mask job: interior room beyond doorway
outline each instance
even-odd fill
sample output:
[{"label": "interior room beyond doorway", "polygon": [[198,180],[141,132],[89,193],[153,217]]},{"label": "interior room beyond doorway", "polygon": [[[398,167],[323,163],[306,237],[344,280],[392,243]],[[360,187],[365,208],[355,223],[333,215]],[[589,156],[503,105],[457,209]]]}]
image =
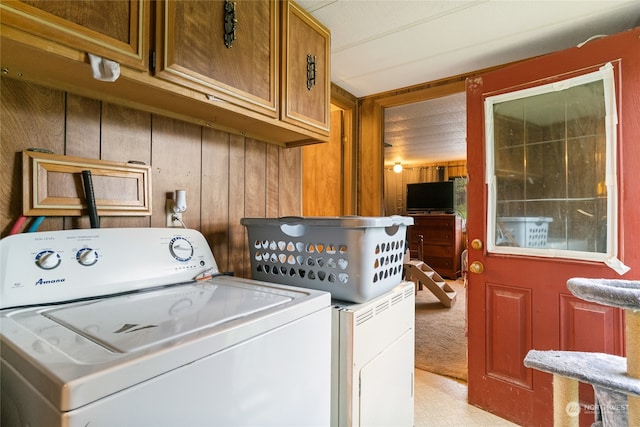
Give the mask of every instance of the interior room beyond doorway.
[{"label": "interior room beyond doorway", "polygon": [[[456,178],[466,178],[466,98],[464,91],[426,100],[384,108],[384,202],[386,214],[407,214],[406,193],[408,184],[426,182],[441,182]],[[464,198],[458,197],[456,211],[466,217],[466,203]],[[463,184],[467,181],[459,181]]]},{"label": "interior room beyond doorway", "polygon": [[[456,328],[416,328],[416,366],[437,374],[456,379],[464,384],[466,380],[466,315],[465,290],[460,261],[452,262],[453,257],[461,257],[464,246],[464,221],[467,217],[466,204],[466,184],[467,180],[466,155],[466,94],[460,91],[437,97],[384,108],[384,167],[383,174],[385,215],[402,215],[417,214],[415,230],[429,226],[417,223],[425,219],[417,217],[427,215],[433,219],[440,214],[449,217],[460,217],[454,222],[460,230],[453,234],[459,242],[443,249],[456,252],[448,259],[442,259],[443,263],[451,263],[455,268],[445,268],[441,271],[450,283],[456,284],[459,297],[451,308],[445,307],[425,289],[418,291],[416,310],[416,325],[425,320],[430,323],[442,321],[451,325],[452,320],[460,326]],[[446,183],[451,180],[453,185],[435,186],[441,192],[453,188],[455,193],[443,198],[440,213],[436,207],[435,215],[429,215],[430,209],[418,213],[411,202],[407,206],[407,189],[409,185],[417,186],[421,183]],[[458,353],[462,354],[453,370],[452,363],[447,363],[447,354],[451,357]],[[412,250],[412,258],[418,257],[417,251]],[[409,242],[410,248],[415,249],[416,244]],[[408,240],[415,233],[409,231]],[[421,253],[423,261],[429,257]],[[434,336],[440,330],[442,337]],[[436,346],[437,341],[447,344]],[[455,334],[455,341],[450,334]]]}]

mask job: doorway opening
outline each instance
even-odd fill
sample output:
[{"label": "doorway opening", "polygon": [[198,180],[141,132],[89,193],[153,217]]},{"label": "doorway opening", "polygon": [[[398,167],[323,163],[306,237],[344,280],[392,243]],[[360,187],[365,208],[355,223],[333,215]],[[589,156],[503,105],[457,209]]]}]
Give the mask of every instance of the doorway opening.
[{"label": "doorway opening", "polygon": [[[434,98],[384,108],[384,203],[386,215],[414,215],[415,226],[410,227],[408,235],[412,259],[418,258],[435,270],[457,294],[451,307],[446,307],[426,288],[416,292],[415,368],[467,382],[466,293],[462,268],[462,253],[466,245],[464,222],[467,216],[466,201],[466,92],[457,92]],[[416,232],[423,237],[420,244],[414,241]],[[408,189],[412,189],[413,194],[408,194]]]}]

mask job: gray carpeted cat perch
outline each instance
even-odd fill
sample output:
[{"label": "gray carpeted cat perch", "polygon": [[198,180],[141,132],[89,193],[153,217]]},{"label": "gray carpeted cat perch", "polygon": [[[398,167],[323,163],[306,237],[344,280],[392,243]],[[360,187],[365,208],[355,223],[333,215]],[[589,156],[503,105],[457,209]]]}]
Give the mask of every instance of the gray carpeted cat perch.
[{"label": "gray carpeted cat perch", "polygon": [[568,409],[572,403],[578,402],[578,382],[588,383],[593,386],[598,405],[595,425],[612,426],[640,426],[640,281],[574,278],[567,281],[567,286],[574,295],[584,300],[625,309],[626,358],[609,354],[565,351],[529,351],[524,361],[525,366],[553,374],[554,406],[554,426],[578,425],[578,413],[572,413]]}]

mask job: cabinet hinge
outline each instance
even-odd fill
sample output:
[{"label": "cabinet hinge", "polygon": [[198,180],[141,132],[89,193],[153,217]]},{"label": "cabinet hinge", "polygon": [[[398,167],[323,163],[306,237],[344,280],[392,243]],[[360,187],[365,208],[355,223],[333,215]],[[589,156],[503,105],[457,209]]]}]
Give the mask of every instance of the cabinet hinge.
[{"label": "cabinet hinge", "polygon": [[155,50],[150,50],[149,55],[149,67],[152,72],[156,71],[155,70],[156,64],[156,54]]}]

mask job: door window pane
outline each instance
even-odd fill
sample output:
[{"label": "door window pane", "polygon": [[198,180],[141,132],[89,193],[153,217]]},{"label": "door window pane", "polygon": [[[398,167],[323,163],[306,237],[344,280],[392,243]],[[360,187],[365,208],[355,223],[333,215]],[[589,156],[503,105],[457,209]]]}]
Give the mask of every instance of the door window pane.
[{"label": "door window pane", "polygon": [[486,98],[485,105],[487,120],[487,182],[489,191],[488,246],[490,252],[605,260],[615,255],[616,230],[615,141],[615,117],[613,93],[613,73],[610,65],[597,72],[539,87]]}]

